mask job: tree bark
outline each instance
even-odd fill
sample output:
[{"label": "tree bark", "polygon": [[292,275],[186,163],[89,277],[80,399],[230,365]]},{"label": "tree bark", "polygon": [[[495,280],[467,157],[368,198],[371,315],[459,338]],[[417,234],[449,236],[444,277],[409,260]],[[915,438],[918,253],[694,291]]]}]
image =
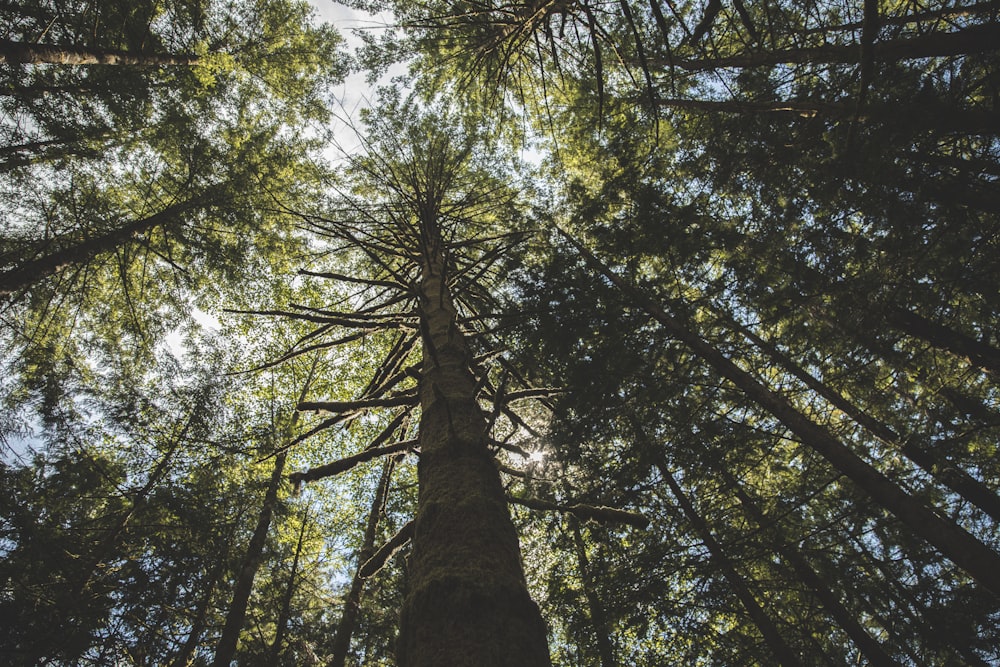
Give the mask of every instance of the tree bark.
[{"label": "tree bark", "polygon": [[564,237],[577,248],[589,264],[660,323],[673,337],[687,345],[694,353],[776,419],[864,491],[877,503],[893,514],[914,533],[935,547],[947,558],[996,595],[1000,595],[1000,555],[985,545],[955,522],[940,515],[909,494],[857,455],[828,431],[798,411],[785,397],[771,391],[678,319],[670,315],[655,301],[644,294],[613,272],[573,237],[563,232]]},{"label": "tree bark", "polygon": [[199,57],[188,54],[145,54],[116,50],[97,50],[67,46],[18,42],[10,40],[0,40],[0,62],[17,65],[17,64],[106,65],[160,66],[191,66],[199,63]]},{"label": "tree bark", "polygon": [[472,357],[460,327],[447,280],[444,250],[435,210],[419,211],[422,252],[418,307],[420,313],[423,359],[419,384],[421,415],[419,424],[420,458],[418,466],[419,496],[409,568],[410,584],[401,615],[397,652],[400,667],[546,667],[550,666],[545,624],[526,587],[518,542],[497,469],[487,443],[487,422],[476,400],[476,380],[470,368]]}]

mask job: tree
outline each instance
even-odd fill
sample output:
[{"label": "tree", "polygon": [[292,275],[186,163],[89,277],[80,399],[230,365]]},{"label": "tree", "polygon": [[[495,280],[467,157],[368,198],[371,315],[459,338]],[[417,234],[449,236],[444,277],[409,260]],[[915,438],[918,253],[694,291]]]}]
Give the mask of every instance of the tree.
[{"label": "tree", "polygon": [[[3,493],[4,604],[22,620],[6,643],[55,663],[163,663],[320,664],[939,665],[996,663],[1000,405],[997,400],[999,299],[996,3],[670,1],[397,3],[386,31],[367,30],[358,59],[375,79],[399,59],[410,69],[375,97],[359,135],[362,149],[332,169],[310,167],[311,120],[327,117],[319,85],[330,76],[326,32],[305,27],[302,5],[290,2],[28,3],[0,3],[10,41],[125,54],[195,54],[198,65],[6,65],[0,103],[8,112],[0,163],[6,217],[0,270],[45,278],[18,283],[4,307],[3,433],[8,439]],[[195,325],[190,306],[214,313],[222,329]],[[323,357],[306,396],[303,360]],[[38,639],[50,625],[68,628],[58,646]],[[212,385],[211,400],[193,401],[197,386]],[[296,433],[279,436],[296,407]],[[34,447],[38,464],[16,457]]]}]

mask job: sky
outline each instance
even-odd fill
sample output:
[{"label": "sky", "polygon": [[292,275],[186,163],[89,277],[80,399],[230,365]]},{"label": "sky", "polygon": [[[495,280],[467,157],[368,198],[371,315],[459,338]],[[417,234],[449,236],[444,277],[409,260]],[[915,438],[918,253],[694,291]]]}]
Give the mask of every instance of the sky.
[{"label": "sky", "polygon": [[[388,11],[375,15],[346,7],[332,0],[307,0],[316,9],[318,21],[332,24],[341,34],[351,50],[361,46],[361,41],[354,31],[365,30],[377,31],[386,27],[393,17]],[[367,106],[366,101],[372,97],[374,87],[366,82],[366,74],[358,72],[350,75],[337,93],[341,108],[335,111],[338,117],[334,127],[335,138],[341,149],[349,153],[359,150],[359,140],[351,129],[351,124],[357,120],[359,110]],[[405,66],[397,65],[381,80],[386,81],[393,76],[405,72]]]}]

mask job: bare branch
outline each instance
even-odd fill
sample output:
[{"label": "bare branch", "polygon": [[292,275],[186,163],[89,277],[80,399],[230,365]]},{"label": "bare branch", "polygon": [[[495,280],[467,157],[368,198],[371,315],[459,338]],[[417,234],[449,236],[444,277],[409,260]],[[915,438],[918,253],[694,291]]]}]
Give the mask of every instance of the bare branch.
[{"label": "bare branch", "polygon": [[581,504],[563,505],[535,498],[520,498],[508,495],[508,501],[537,511],[555,511],[568,513],[582,520],[592,520],[603,523],[619,523],[629,525],[641,529],[647,529],[650,522],[648,518],[640,514],[609,507]]},{"label": "bare branch", "polygon": [[305,482],[314,481],[339,474],[353,468],[362,463],[381,457],[405,451],[414,448],[419,442],[415,439],[397,442],[391,445],[366,450],[359,453],[322,466],[310,469],[304,472],[296,472],[289,475],[289,479],[297,490]]},{"label": "bare branch", "polygon": [[413,536],[414,530],[414,521],[412,520],[406,524],[367,561],[358,569],[358,576],[361,578],[369,578],[378,573],[392,556],[410,542]]}]

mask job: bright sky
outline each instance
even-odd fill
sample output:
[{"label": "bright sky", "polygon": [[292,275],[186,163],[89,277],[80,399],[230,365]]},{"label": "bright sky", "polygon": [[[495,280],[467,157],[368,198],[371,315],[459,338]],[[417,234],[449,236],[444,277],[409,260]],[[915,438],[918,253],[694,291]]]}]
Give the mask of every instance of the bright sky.
[{"label": "bright sky", "polygon": [[[354,34],[354,30],[367,30],[378,31],[388,25],[392,18],[391,13],[385,12],[375,15],[346,7],[332,0],[307,0],[317,11],[318,19],[333,25],[345,39],[350,49],[354,49],[361,45],[361,40]],[[364,73],[356,73],[348,77],[338,95],[341,109],[334,112],[340,117],[334,129],[337,142],[341,144],[340,148],[349,154],[359,149],[359,142],[351,128],[351,123],[357,120],[358,111],[367,105],[367,101],[372,95],[373,87],[366,83]],[[404,66],[395,66],[383,80],[405,72]]]}]

